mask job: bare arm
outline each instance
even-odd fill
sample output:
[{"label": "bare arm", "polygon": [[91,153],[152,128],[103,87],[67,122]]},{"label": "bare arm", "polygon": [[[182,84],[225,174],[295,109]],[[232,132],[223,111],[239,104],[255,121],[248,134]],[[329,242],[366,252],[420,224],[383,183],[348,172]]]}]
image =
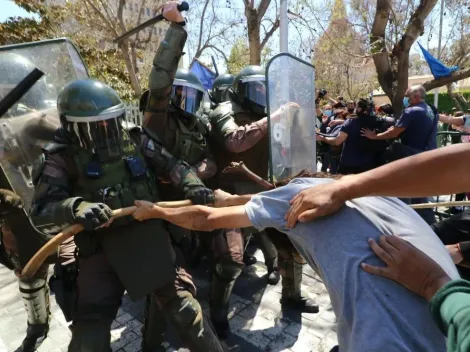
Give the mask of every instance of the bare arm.
[{"label": "bare arm", "polygon": [[199,205],[179,208],[162,208],[157,206],[152,203],[144,201],[136,201],[135,203],[138,208],[133,215],[139,221],[155,218],[162,219],[189,230],[202,231],[212,231],[216,229],[229,228],[242,228],[252,226],[247,214],[243,205],[224,208],[213,208]]},{"label": "bare arm", "polygon": [[464,125],[464,121],[463,117],[456,117],[440,114],[439,116],[439,120],[444,123],[453,125],[457,126],[461,126]]},{"label": "bare arm", "polygon": [[468,191],[470,187],[470,143],[463,143],[421,153],[417,155],[399,160],[383,166],[360,174],[347,176],[329,184],[310,188],[300,192],[290,201],[291,207],[286,215],[288,222],[288,227],[294,227],[297,221],[307,222],[319,217],[329,215],[339,210],[347,200],[368,196],[420,197],[443,194],[451,194]]},{"label": "bare arm", "polygon": [[345,177],[340,183],[347,186],[346,194],[348,199],[371,195],[382,196],[417,197],[444,194],[452,194],[466,191],[470,189],[470,154],[470,145],[466,143],[441,148],[406,158],[397,161],[358,175]]},{"label": "bare arm", "polygon": [[361,130],[361,134],[366,137],[373,140],[387,140],[396,138],[402,134],[404,130],[406,129],[402,127],[392,126],[387,131],[377,134],[373,131],[366,129]]},{"label": "bare arm", "polygon": [[341,131],[338,136],[334,137],[325,137],[318,135],[317,136],[317,141],[321,141],[326,143],[330,145],[337,146],[341,145],[347,138],[348,136],[346,133]]}]

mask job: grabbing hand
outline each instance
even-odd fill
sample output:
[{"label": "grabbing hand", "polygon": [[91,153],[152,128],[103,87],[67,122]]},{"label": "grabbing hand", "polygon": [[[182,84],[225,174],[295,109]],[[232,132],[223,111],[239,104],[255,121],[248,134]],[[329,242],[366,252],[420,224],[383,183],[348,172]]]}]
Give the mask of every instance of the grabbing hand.
[{"label": "grabbing hand", "polygon": [[9,190],[4,189],[0,189],[0,215],[5,215],[13,211],[18,210],[23,208],[24,204],[21,198],[15,193]]},{"label": "grabbing hand", "polygon": [[296,225],[297,221],[304,223],[320,217],[332,214],[339,210],[344,205],[346,200],[341,196],[343,192],[341,191],[340,182],[342,181],[336,181],[331,183],[317,186],[303,190],[296,195],[290,202],[291,206],[285,217],[287,221],[287,227],[292,228]]},{"label": "grabbing hand", "polygon": [[82,225],[86,231],[91,231],[100,228],[104,227],[108,227],[112,222],[113,218],[113,213],[111,209],[105,204],[101,203],[93,203],[83,202],[79,204],[79,205],[75,214],[75,222]]},{"label": "grabbing hand", "polygon": [[376,139],[376,133],[373,131],[369,129],[361,129],[361,135],[369,139]]},{"label": "grabbing hand", "polygon": [[135,212],[131,215],[137,220],[142,221],[158,217],[158,213],[159,207],[150,202],[141,200],[136,200],[135,204],[137,208]]},{"label": "grabbing hand", "polygon": [[205,187],[201,186],[195,186],[197,187],[192,187],[186,192],[185,196],[186,198],[191,200],[193,205],[204,205],[213,204],[215,201],[214,195],[213,191]]},{"label": "grabbing hand", "polygon": [[181,4],[177,1],[169,1],[163,5],[163,8],[162,13],[164,18],[170,22],[179,23],[185,22],[184,18],[179,11],[177,7],[177,6]]},{"label": "grabbing hand", "polygon": [[228,199],[232,196],[231,194],[220,189],[218,189],[214,191],[214,196],[215,200],[214,205],[216,207],[225,207],[229,206],[228,201]]},{"label": "grabbing hand", "polygon": [[441,267],[437,263],[424,253],[406,241],[394,235],[381,235],[378,243],[373,239],[369,239],[368,243],[375,254],[388,265],[385,267],[376,267],[362,262],[361,266],[366,272],[384,277],[395,281],[415,293],[430,301],[437,291],[448,282],[451,280]]},{"label": "grabbing hand", "polygon": [[446,245],[446,248],[449,253],[451,256],[454,263],[455,264],[457,264],[461,263],[464,259],[464,258],[460,249],[458,245],[456,244],[452,244],[454,245]]},{"label": "grabbing hand", "polygon": [[316,134],[318,135],[316,135],[316,140],[317,142],[321,142],[325,141],[325,137],[321,135]]},{"label": "grabbing hand", "polygon": [[334,126],[340,125],[344,123],[344,121],[340,119],[336,120],[332,120],[328,125],[330,127],[336,127]]}]

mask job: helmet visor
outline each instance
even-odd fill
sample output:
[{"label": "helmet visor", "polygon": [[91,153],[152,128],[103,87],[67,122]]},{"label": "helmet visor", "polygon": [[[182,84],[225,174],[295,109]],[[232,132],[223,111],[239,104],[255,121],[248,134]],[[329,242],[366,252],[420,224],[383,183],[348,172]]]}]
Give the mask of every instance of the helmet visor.
[{"label": "helmet visor", "polygon": [[176,108],[180,110],[184,111],[190,114],[194,115],[200,110],[202,99],[203,101],[204,92],[200,90],[195,87],[188,85],[173,85],[171,100],[171,105]]},{"label": "helmet visor", "polygon": [[81,122],[76,122],[70,121],[70,117],[66,118],[70,122],[71,130],[78,138],[79,143],[81,147],[96,154],[102,155],[110,157],[119,156],[121,153],[121,146],[124,134],[122,122],[123,124],[125,113],[117,117],[97,121]]},{"label": "helmet visor", "polygon": [[265,80],[264,76],[250,76],[241,80],[239,84],[239,92],[243,95],[244,99],[256,104],[262,107],[266,107],[266,91]]}]

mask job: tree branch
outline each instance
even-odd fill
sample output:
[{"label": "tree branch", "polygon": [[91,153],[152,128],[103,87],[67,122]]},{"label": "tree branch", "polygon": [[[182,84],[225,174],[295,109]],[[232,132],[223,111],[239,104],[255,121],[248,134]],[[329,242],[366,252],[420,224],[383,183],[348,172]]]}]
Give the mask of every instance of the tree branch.
[{"label": "tree branch", "polygon": [[208,6],[209,2],[209,0],[206,0],[205,4],[204,5],[200,20],[200,24],[199,33],[198,43],[196,52],[200,52],[199,51],[201,48],[202,42],[202,38],[204,26],[204,21],[206,10]]},{"label": "tree branch", "polygon": [[385,43],[385,33],[391,11],[391,7],[388,0],[377,0],[377,6],[373,24],[372,27],[370,41],[371,51],[378,77],[379,84],[392,102],[393,100],[393,92],[392,88],[393,76],[392,68],[389,60],[388,53]]},{"label": "tree branch", "polygon": [[428,91],[429,91],[436,88],[441,87],[454,82],[470,77],[470,67],[465,69],[454,72],[449,76],[431,80],[424,83],[423,86],[427,92]]},{"label": "tree branch", "polygon": [[265,35],[260,45],[260,51],[262,51],[264,47],[275,32],[279,27],[280,25],[280,20],[278,17],[275,22],[273,24],[271,28]]},{"label": "tree branch", "polygon": [[261,0],[259,4],[257,9],[258,11],[258,18],[260,22],[264,16],[271,2],[271,0]]}]

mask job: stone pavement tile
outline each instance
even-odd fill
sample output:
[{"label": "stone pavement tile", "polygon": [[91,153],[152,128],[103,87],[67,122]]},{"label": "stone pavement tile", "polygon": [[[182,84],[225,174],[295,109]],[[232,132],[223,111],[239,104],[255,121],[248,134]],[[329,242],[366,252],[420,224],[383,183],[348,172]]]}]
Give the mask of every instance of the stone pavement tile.
[{"label": "stone pavement tile", "polygon": [[242,310],[244,310],[247,305],[240,301],[234,301],[236,302],[232,302],[229,307],[228,319],[232,319],[235,315],[239,314]]},{"label": "stone pavement tile", "polygon": [[320,339],[316,336],[307,332],[302,332],[294,343],[292,347],[289,348],[294,352],[317,352],[317,348],[320,343]]},{"label": "stone pavement tile", "polygon": [[[273,325],[268,321],[261,317],[256,317],[252,320],[250,319],[246,320],[244,317],[236,316],[230,320],[230,325],[232,333],[237,335],[247,341],[251,344],[264,351],[271,340],[263,334],[264,330]],[[254,323],[255,319],[256,321],[255,326]]]},{"label": "stone pavement tile", "polygon": [[117,339],[115,335],[111,334],[111,347],[113,351],[115,351],[126,346],[130,343],[136,340],[139,336],[133,332],[131,331],[123,331]]},{"label": "stone pavement tile", "polygon": [[330,322],[335,323],[337,322],[337,319],[335,314],[331,308],[329,309],[327,309],[322,312],[321,311],[320,317],[325,320]]},{"label": "stone pavement tile", "polygon": [[256,315],[258,310],[258,306],[252,305],[248,306],[246,306],[246,308],[240,311],[238,315],[239,316],[245,319],[253,319]]},{"label": "stone pavement tile", "polygon": [[71,334],[69,335],[68,330],[69,329],[65,330],[62,328],[54,328],[56,329],[51,329],[48,334],[48,339],[52,340],[59,345],[67,344],[69,343],[71,338]]},{"label": "stone pavement tile", "polygon": [[127,352],[140,352],[141,350],[142,339],[143,338],[139,337],[138,338],[130,343],[124,347],[124,351]]},{"label": "stone pavement tile", "polygon": [[133,319],[132,315],[129,314],[129,313],[125,313],[115,319],[116,321],[122,325],[126,324],[129,321]]},{"label": "stone pavement tile", "polygon": [[113,320],[111,327],[111,331],[112,330],[118,329],[122,327],[122,323],[121,325],[117,320]]},{"label": "stone pavement tile", "polygon": [[321,318],[319,318],[314,321],[311,328],[307,331],[310,333],[319,337],[320,338],[322,338],[332,331],[335,324],[327,321]]},{"label": "stone pavement tile", "polygon": [[287,334],[280,334],[274,339],[273,339],[267,347],[265,351],[291,351],[290,349],[295,343],[297,339],[297,338]]}]

